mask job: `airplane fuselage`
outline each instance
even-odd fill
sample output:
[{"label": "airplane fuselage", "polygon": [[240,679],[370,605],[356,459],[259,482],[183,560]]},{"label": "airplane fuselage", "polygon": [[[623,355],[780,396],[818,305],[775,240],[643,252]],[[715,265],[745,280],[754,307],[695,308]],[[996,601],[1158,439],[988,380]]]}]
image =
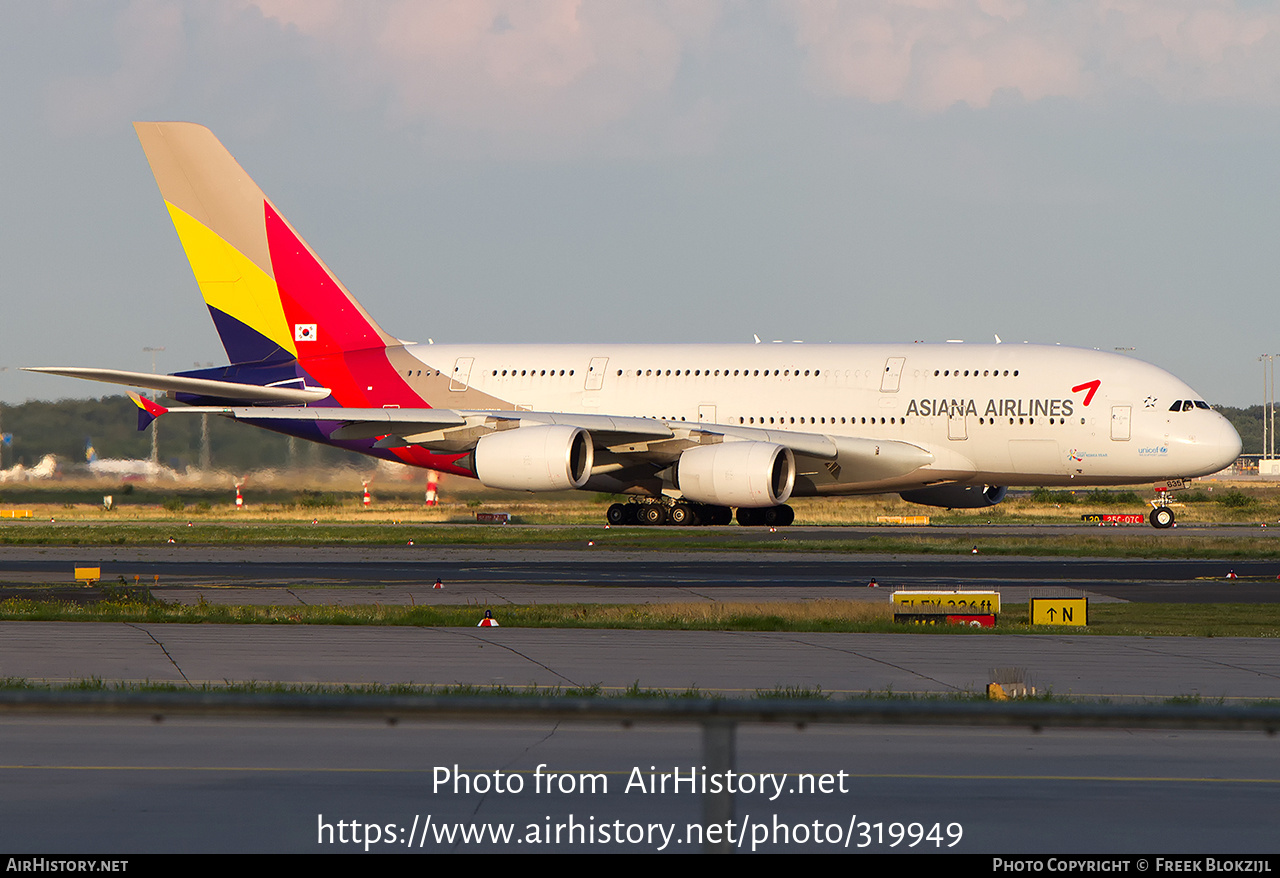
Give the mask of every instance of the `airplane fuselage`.
[{"label": "airplane fuselage", "polygon": [[[675,426],[713,424],[913,443],[933,454],[933,463],[890,484],[846,486],[837,478],[810,478],[797,483],[797,495],[881,491],[948,480],[1009,485],[1113,485],[1210,474],[1232,463],[1240,442],[1231,425],[1182,381],[1155,366],[1121,355],[1065,347],[1021,344],[791,345],[411,345],[388,351],[390,362],[415,397],[434,408],[550,411],[655,418]],[[1173,403],[1186,401],[1188,410],[1170,411]],[[377,388],[369,387],[370,402],[380,397]]]}]

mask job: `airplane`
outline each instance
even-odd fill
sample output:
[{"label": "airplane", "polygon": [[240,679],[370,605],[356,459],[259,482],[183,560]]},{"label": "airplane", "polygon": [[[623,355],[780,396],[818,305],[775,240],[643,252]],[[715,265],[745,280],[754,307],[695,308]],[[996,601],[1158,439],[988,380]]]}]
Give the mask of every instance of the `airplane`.
[{"label": "airplane", "polygon": [[[1232,425],[1178,378],[1150,364],[1118,354],[1058,346],[1019,344],[504,345],[411,343],[390,335],[365,311],[207,127],[181,122],[141,122],[134,125],[231,365],[163,375],[97,368],[45,367],[36,371],[165,391],[174,406],[135,396],[141,429],[165,413],[214,413],[271,430],[517,491],[582,490],[632,495],[631,502],[610,505],[606,517],[611,524],[729,524],[735,507],[740,525],[787,525],[795,518],[789,498],[896,493],[909,502],[948,508],[981,508],[1001,502],[1010,486],[1110,486],[1208,475],[1233,463],[1242,445]],[[1174,525],[1173,509],[1158,504],[1149,516],[1155,528]]]},{"label": "airplane", "polygon": [[171,468],[150,460],[138,459],[100,458],[90,440],[86,440],[85,457],[87,469],[92,475],[123,479],[150,479],[163,476],[177,479],[177,473]]}]

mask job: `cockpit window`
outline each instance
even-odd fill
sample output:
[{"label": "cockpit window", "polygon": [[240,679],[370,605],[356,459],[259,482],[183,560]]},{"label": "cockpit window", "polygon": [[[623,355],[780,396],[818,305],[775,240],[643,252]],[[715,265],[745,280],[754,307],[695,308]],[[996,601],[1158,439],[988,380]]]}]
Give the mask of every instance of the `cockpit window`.
[{"label": "cockpit window", "polygon": [[1170,407],[1169,411],[1173,412],[1177,412],[1182,410],[1182,401],[1178,400],[1173,403]]},{"label": "cockpit window", "polygon": [[1194,404],[1196,408],[1205,409],[1210,409],[1211,407],[1205,401],[1201,400],[1195,400]]}]

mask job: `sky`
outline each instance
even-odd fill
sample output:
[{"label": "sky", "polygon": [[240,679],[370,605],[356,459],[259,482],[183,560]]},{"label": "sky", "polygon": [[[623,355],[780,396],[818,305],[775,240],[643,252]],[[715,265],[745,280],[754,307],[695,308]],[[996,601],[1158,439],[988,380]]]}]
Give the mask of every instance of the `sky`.
[{"label": "sky", "polygon": [[865,0],[632,0],[220,0],[12,0],[0,6],[0,401],[99,396],[110,387],[18,372],[20,365],[86,365],[150,371],[153,355],[162,373],[226,361],[130,122],[171,118],[207,124],[378,322],[400,338],[441,342],[747,342],[760,338],[818,342],[1025,341],[1124,351],[1172,371],[1213,403],[1242,406],[1262,401],[1261,354],[1280,352],[1275,330],[1280,267],[1280,2],[1211,0]]}]

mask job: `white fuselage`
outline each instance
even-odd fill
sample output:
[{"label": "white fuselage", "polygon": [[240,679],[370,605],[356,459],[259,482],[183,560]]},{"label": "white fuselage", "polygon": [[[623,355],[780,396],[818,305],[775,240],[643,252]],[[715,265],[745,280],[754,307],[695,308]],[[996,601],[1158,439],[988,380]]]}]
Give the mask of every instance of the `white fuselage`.
[{"label": "white fuselage", "polygon": [[[423,365],[400,372],[433,408],[495,408],[657,418],[676,425],[701,423],[911,443],[932,453],[934,462],[900,484],[906,487],[946,480],[1012,485],[1105,485],[1204,475],[1226,468],[1240,453],[1240,439],[1230,424],[1178,378],[1150,364],[1120,355],[1067,347],[1018,344],[772,345],[409,345],[404,350]],[[851,492],[834,483],[819,493]],[[1171,411],[1173,403],[1186,401],[1186,410]]]}]

